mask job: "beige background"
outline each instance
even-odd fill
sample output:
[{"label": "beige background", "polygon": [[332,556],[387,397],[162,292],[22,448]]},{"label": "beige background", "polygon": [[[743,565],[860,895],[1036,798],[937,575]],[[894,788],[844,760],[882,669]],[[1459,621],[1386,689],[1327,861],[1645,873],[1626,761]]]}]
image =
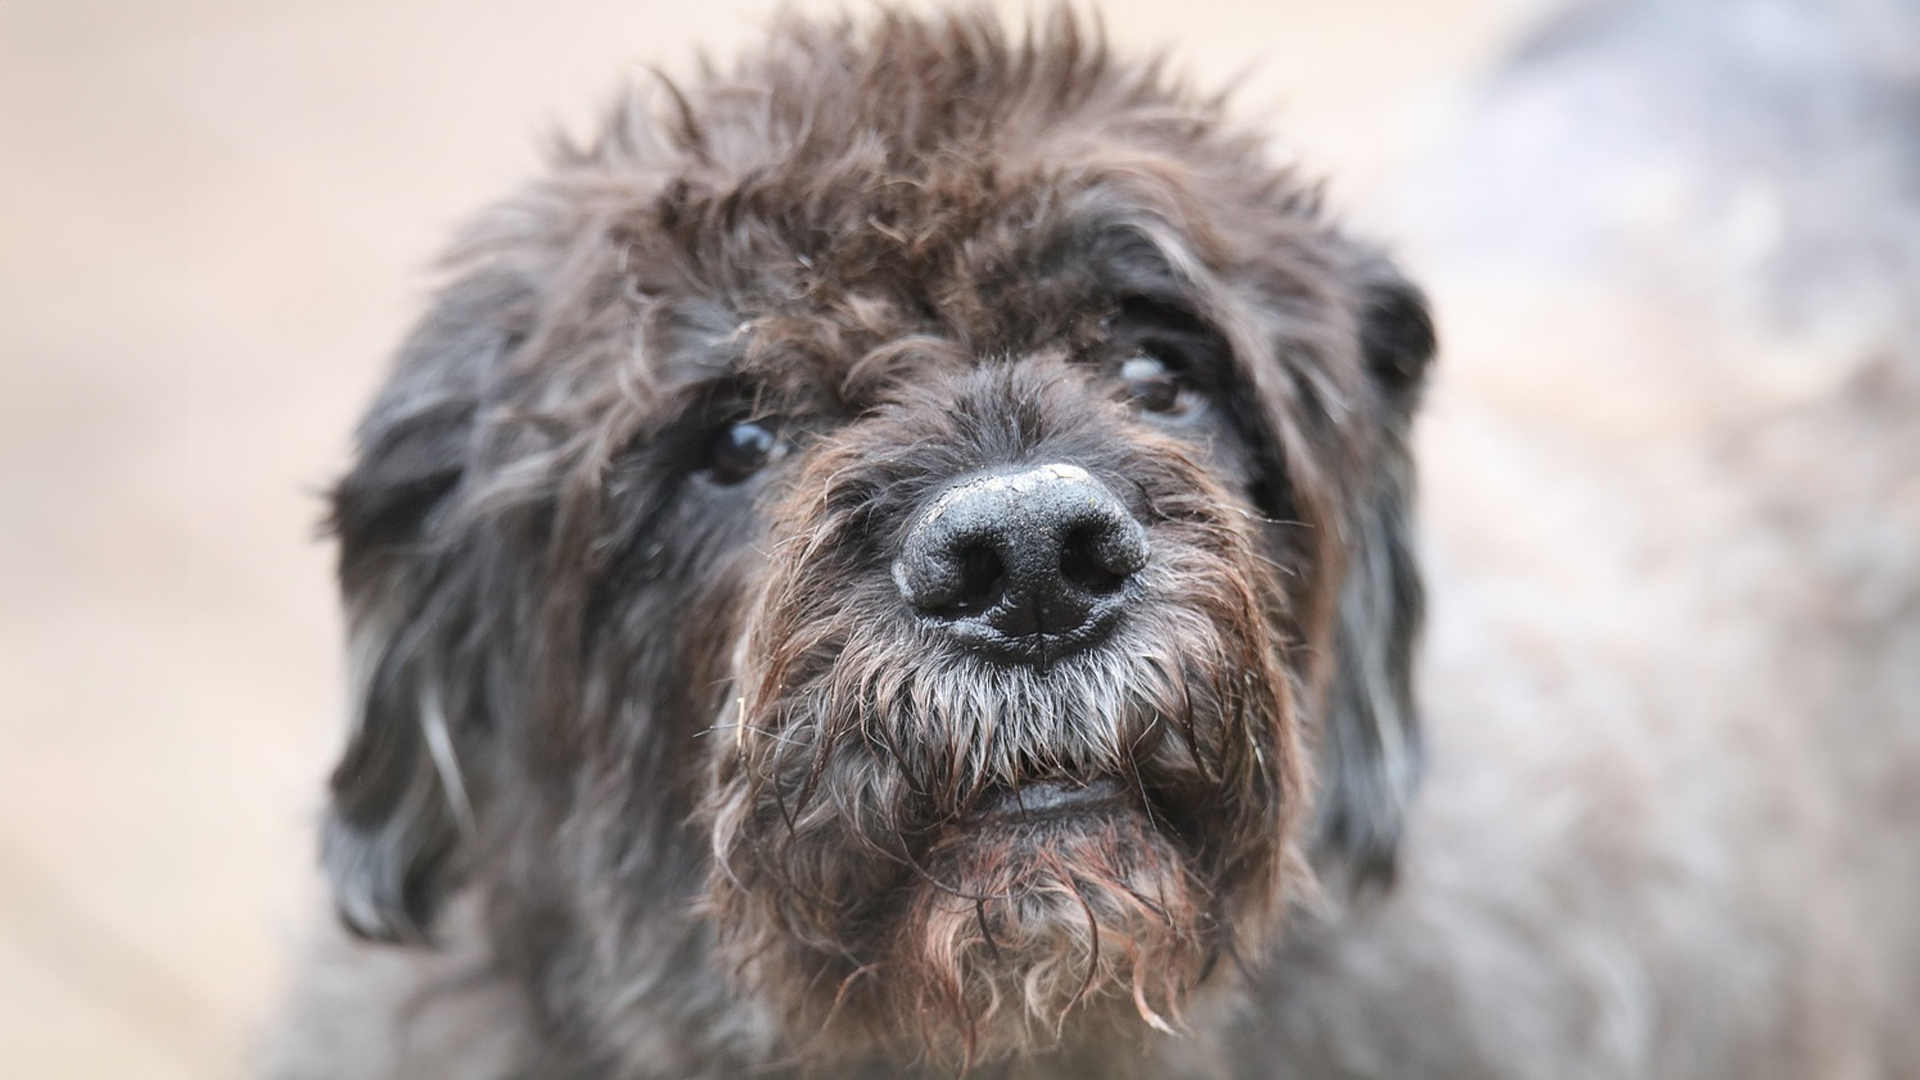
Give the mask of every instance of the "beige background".
[{"label": "beige background", "polygon": [[[215,1078],[243,1075],[246,1047],[275,1001],[291,953],[320,904],[310,836],[340,709],[338,632],[316,494],[344,465],[349,427],[431,279],[424,269],[452,222],[535,168],[534,134],[554,118],[575,128],[645,63],[680,69],[694,45],[726,51],[749,41],[771,4],[750,0],[302,0],[0,0],[0,1078]],[[1364,221],[1369,191],[1447,110],[1448,90],[1483,65],[1528,6],[1521,0],[1123,0],[1105,7],[1111,34],[1126,46],[1167,46],[1205,86],[1247,75],[1239,102],[1266,113]]]}]

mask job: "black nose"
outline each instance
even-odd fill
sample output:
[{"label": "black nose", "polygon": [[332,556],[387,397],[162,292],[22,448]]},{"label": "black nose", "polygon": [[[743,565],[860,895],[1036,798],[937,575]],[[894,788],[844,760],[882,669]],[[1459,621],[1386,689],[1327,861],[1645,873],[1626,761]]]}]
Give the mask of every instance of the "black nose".
[{"label": "black nose", "polygon": [[1003,660],[1046,665],[1102,640],[1117,620],[1128,596],[1127,582],[1146,565],[1150,549],[1145,531],[1107,487],[1077,465],[1049,464],[966,479],[941,493],[921,513],[908,532],[892,571],[902,594],[914,608],[965,643]]}]

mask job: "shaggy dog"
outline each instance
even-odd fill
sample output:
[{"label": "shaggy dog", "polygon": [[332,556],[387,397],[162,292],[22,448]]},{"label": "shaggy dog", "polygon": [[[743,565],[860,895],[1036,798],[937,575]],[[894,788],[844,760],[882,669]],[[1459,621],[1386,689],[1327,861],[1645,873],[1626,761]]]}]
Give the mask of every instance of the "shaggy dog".
[{"label": "shaggy dog", "polygon": [[[1671,715],[1660,700],[1572,695],[1491,616],[1440,639],[1438,789],[1408,815],[1423,757],[1412,684],[1424,597],[1411,546],[1409,429],[1435,345],[1424,299],[1380,254],[1335,229],[1309,187],[1154,68],[1121,64],[1064,18],[1021,40],[980,19],[881,16],[862,26],[784,23],[760,56],[616,112],[593,144],[563,149],[550,176],[470,226],[452,258],[454,278],[406,344],[332,502],[352,631],[353,736],[335,775],[324,857],[343,921],[360,938],[314,966],[277,1071],[291,1077],[1875,1076],[1918,1067],[1893,1006],[1915,991],[1914,934],[1869,929],[1912,913],[1883,902],[1911,878],[1911,855],[1864,877],[1843,843],[1890,847],[1831,796],[1839,769],[1765,701]],[[1767,659],[1699,649],[1701,668]]]}]

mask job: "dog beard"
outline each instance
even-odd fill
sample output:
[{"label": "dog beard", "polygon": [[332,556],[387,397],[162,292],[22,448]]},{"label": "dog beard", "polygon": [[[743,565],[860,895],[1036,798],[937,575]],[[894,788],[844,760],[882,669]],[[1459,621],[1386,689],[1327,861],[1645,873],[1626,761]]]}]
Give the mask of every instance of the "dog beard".
[{"label": "dog beard", "polygon": [[[1176,1027],[1186,998],[1224,951],[1257,950],[1275,925],[1294,860],[1290,840],[1299,797],[1291,690],[1280,653],[1280,593],[1224,494],[1185,452],[1156,444],[1158,471],[1130,470],[1146,498],[1154,554],[1123,620],[1106,643],[1047,664],[1006,665],[960,650],[899,613],[899,597],[859,532],[871,528],[871,499],[821,496],[803,477],[777,519],[773,566],[736,661],[742,694],[720,727],[728,737],[709,804],[717,860],[710,901],[725,943],[747,983],[790,1013],[790,1030],[817,1030],[840,1046],[865,1040],[892,1053],[904,1037],[930,1058],[964,1064],[1071,1042],[1094,1032]],[[808,475],[845,479],[864,436],[854,436],[847,454],[823,453]]]}]

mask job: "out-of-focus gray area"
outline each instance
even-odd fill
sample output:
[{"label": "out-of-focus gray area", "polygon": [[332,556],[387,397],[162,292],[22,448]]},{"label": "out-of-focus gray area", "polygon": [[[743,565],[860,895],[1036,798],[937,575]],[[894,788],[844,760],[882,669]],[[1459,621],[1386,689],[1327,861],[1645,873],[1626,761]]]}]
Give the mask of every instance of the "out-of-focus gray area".
[{"label": "out-of-focus gray area", "polygon": [[[1610,382],[1590,399],[1523,384],[1522,396],[1555,398],[1643,431],[1758,419],[1818,398],[1887,352],[1920,353],[1920,7],[1903,0],[1585,0],[1555,8],[1515,45],[1514,54],[1478,81],[1453,124],[1394,191],[1392,232],[1425,273],[1452,293],[1449,351],[1514,375],[1564,379],[1581,365],[1538,362],[1542,347],[1585,352]],[[1689,355],[1674,335],[1712,336]],[[1626,317],[1611,302],[1626,301],[1638,310]]]},{"label": "out-of-focus gray area", "polygon": [[[240,1075],[249,1037],[275,1003],[291,957],[319,905],[311,829],[340,717],[338,630],[316,495],[344,464],[350,425],[431,279],[425,268],[454,221],[534,170],[539,132],[554,119],[576,128],[646,64],[684,71],[696,46],[723,54],[750,42],[773,2],[730,0],[691,5],[629,0],[352,0],[266,4],[245,0],[8,0],[0,5],[0,1077],[217,1078]],[[1245,79],[1237,99],[1248,116],[1266,116],[1342,204],[1362,208],[1405,151],[1441,127],[1452,93],[1532,8],[1514,0],[1276,0],[1166,4],[1129,0],[1102,5],[1111,36],[1129,49],[1167,48],[1203,87]]]}]

